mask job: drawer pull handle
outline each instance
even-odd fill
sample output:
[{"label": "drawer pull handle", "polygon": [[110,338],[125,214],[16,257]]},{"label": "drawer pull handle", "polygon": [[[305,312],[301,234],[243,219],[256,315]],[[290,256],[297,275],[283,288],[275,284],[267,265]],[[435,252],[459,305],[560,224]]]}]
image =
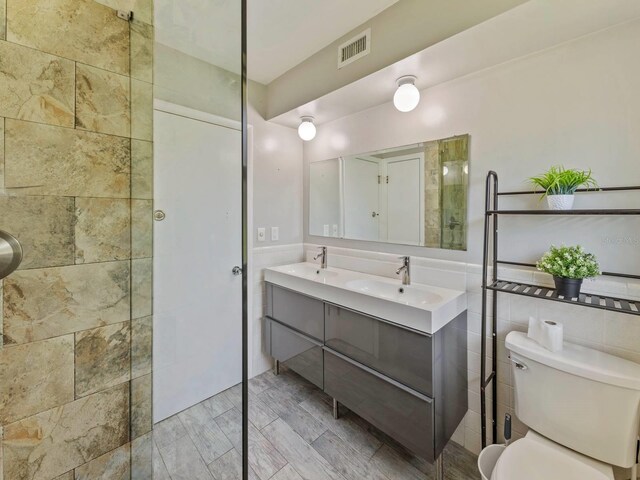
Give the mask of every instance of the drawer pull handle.
[{"label": "drawer pull handle", "polygon": [[322,348],[323,344],[312,338],[304,334],[297,331],[291,327],[272,318],[267,318],[267,322],[268,321],[272,322],[284,328],[289,332],[294,335],[318,347]]}]

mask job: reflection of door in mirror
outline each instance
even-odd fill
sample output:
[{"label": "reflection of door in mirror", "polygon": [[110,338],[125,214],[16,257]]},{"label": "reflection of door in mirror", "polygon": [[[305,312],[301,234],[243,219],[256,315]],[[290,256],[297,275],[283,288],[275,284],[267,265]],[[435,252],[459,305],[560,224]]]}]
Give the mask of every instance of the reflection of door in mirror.
[{"label": "reflection of door in mirror", "polygon": [[379,166],[378,161],[364,157],[350,158],[344,165],[344,226],[346,238],[361,240],[379,240],[379,222],[380,214],[378,184]]},{"label": "reflection of door in mirror", "polygon": [[424,167],[423,154],[408,155],[390,158],[384,162],[386,183],[383,183],[381,195],[386,201],[386,231],[381,239],[394,243],[413,245],[421,245],[424,240],[424,214],[423,210],[424,202]]}]

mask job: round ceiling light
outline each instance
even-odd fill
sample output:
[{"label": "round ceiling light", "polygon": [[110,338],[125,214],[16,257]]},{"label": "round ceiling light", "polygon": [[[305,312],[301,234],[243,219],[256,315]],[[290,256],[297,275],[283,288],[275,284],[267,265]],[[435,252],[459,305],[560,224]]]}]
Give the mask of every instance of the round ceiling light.
[{"label": "round ceiling light", "polygon": [[394,106],[401,112],[410,112],[416,108],[420,100],[420,93],[418,89],[415,85],[416,77],[414,76],[403,76],[398,79],[397,82],[398,87],[393,98]]},{"label": "round ceiling light", "polygon": [[301,122],[298,128],[298,133],[300,138],[304,141],[309,141],[315,138],[316,134],[316,128],[313,122],[313,117],[308,116],[306,117],[301,117]]}]

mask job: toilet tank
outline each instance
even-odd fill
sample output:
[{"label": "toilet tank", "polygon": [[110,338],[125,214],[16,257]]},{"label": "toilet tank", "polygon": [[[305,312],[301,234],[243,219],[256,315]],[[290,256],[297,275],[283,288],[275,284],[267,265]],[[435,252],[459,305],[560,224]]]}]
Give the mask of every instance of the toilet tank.
[{"label": "toilet tank", "polygon": [[506,338],[506,346],[511,356],[516,416],[530,428],[550,439],[569,448],[606,463],[628,468],[635,464],[637,438],[640,426],[640,365],[599,351],[565,342],[563,350],[555,353],[545,349],[521,332],[510,332]]}]

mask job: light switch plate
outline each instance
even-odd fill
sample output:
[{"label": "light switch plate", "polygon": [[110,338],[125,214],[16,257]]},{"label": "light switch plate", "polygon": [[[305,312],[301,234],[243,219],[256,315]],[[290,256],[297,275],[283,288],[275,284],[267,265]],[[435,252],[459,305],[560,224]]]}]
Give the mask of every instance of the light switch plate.
[{"label": "light switch plate", "polygon": [[271,240],[274,241],[278,241],[279,239],[279,227],[271,227]]},{"label": "light switch plate", "polygon": [[329,236],[329,226],[328,224],[324,224],[323,227],[323,236]]},{"label": "light switch plate", "polygon": [[263,227],[261,227],[257,229],[257,236],[258,242],[264,242],[266,239],[266,229]]}]

